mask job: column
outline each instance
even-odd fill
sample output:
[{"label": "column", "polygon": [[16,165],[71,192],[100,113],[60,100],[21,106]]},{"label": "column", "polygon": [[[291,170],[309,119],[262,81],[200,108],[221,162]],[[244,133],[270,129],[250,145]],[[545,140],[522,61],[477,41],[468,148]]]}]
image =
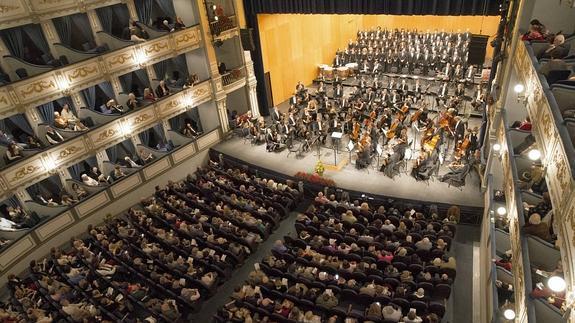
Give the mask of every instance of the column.
[{"label": "column", "polygon": [[[113,88],[116,98],[118,98],[124,91],[119,80],[119,77],[117,76],[111,76],[109,80]],[[128,94],[127,92],[126,95]]]},{"label": "column", "polygon": [[99,37],[99,36],[98,32],[103,31],[100,21],[98,17],[95,9],[91,9],[86,11],[87,16],[90,23],[90,25],[92,32],[94,36],[94,39],[97,45],[101,45],[102,43]]},{"label": "column", "polygon": [[222,97],[218,98],[220,99],[216,99],[216,103],[218,111],[218,114],[222,131],[224,134],[228,132],[229,131],[229,127],[227,111],[227,103],[226,101],[227,97]]},{"label": "column", "polygon": [[38,114],[36,109],[34,108],[36,107],[32,107],[30,108],[29,108],[24,111],[24,115],[26,119],[31,126],[34,132],[34,135],[37,136],[38,132],[38,124],[43,122],[43,121]]},{"label": "column", "polygon": [[53,45],[56,43],[60,43],[60,39],[53,24],[52,20],[43,20],[40,25],[45,36],[52,56],[56,58],[60,56],[60,55],[55,46]]},{"label": "column", "polygon": [[218,65],[215,51],[213,47],[213,38],[211,34],[210,28],[205,5],[204,0],[196,0],[199,15],[200,25],[200,29],[202,33],[202,38],[207,59],[208,59],[209,72],[211,77],[212,86],[217,108],[221,127],[224,134],[229,131],[229,127],[226,106],[226,94],[223,88],[222,80],[218,70]]},{"label": "column", "polygon": [[96,153],[97,166],[101,171],[103,168],[103,166],[104,162],[109,161],[109,158],[105,150],[105,149],[102,150]]},{"label": "column", "polygon": [[257,80],[255,76],[253,65],[253,61],[251,60],[251,56],[249,51],[244,51],[246,75],[246,90],[248,95],[248,99],[252,113],[252,115],[256,118],[260,116],[260,112],[259,107],[257,95]]},{"label": "column", "polygon": [[70,97],[73,103],[75,108],[77,113],[81,107],[87,107],[87,105],[84,100],[84,99],[80,93],[79,91],[76,91],[71,93]]},{"label": "column", "polygon": [[[152,65],[153,64],[148,64],[144,67],[145,69],[147,74],[150,81],[150,86],[152,86],[152,81],[155,80],[160,80],[156,74],[156,73]],[[153,90],[155,90],[154,88]]]},{"label": "column", "polygon": [[[15,73],[7,63],[5,59],[1,59],[0,62],[0,66],[5,73],[9,75],[10,79],[13,81],[18,80]],[[3,56],[11,55],[7,47],[4,43],[3,39],[0,36],[0,57],[5,57]]]},{"label": "column", "polygon": [[133,21],[139,21],[139,16],[138,18],[137,10],[135,4],[133,0],[125,0],[125,3],[127,7],[129,12],[130,18]]},{"label": "column", "polygon": [[25,201],[29,201],[33,199],[25,188],[21,188],[23,189],[16,190],[14,194],[21,206],[25,209]]}]

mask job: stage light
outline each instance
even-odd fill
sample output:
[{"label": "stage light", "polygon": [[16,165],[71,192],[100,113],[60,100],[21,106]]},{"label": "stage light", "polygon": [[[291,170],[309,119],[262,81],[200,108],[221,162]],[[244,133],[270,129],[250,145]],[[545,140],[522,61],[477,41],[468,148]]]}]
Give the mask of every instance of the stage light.
[{"label": "stage light", "polygon": [[504,310],[503,314],[505,318],[505,319],[509,320],[513,320],[515,317],[515,312],[514,310],[509,308]]},{"label": "stage light", "polygon": [[535,160],[539,160],[541,156],[541,152],[537,149],[533,149],[529,151],[528,155],[529,159],[535,161]]},{"label": "stage light", "polygon": [[506,208],[502,206],[498,207],[496,211],[498,215],[501,215],[502,216],[506,214],[507,212]]},{"label": "stage light", "polygon": [[516,84],[514,87],[514,89],[515,93],[519,94],[523,92],[525,88],[524,87],[522,84]]},{"label": "stage light", "polygon": [[565,280],[561,277],[557,276],[553,276],[548,279],[547,284],[550,289],[555,292],[561,292],[565,290],[566,288],[566,284]]},{"label": "stage light", "polygon": [[501,148],[501,145],[498,143],[494,143],[496,144],[493,144],[492,148],[495,152],[499,152]]}]

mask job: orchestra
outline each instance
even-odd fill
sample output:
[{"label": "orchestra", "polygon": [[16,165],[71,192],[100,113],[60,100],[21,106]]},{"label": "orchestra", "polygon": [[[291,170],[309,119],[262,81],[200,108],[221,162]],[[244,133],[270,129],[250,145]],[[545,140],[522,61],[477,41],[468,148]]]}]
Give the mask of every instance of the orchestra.
[{"label": "orchestra", "polygon": [[[477,129],[470,130],[467,126],[468,115],[461,115],[466,98],[466,88],[472,88],[469,84],[467,58],[468,33],[419,33],[397,30],[391,31],[379,29],[359,32],[357,42],[350,41],[346,49],[337,53],[333,62],[336,69],[320,75],[317,88],[308,89],[299,81],[289,102],[289,109],[285,113],[274,107],[268,125],[262,118],[254,120],[249,112],[237,117],[236,126],[241,131],[246,128],[254,141],[265,142],[268,151],[280,151],[282,147],[288,147],[298,140],[304,153],[316,145],[330,147],[327,143],[331,133],[341,133],[354,144],[355,166],[359,169],[369,166],[377,156],[379,170],[391,178],[398,174],[400,165],[407,165],[404,161],[413,157],[411,175],[418,180],[428,180],[445,160],[454,160],[463,165],[477,147]],[[478,110],[486,97],[483,87],[478,83],[470,103]],[[409,75],[389,75],[384,73],[406,70]],[[347,63],[358,69],[340,73]],[[344,82],[351,75],[355,81],[352,85]],[[438,75],[433,78],[421,76],[425,73]]]}]

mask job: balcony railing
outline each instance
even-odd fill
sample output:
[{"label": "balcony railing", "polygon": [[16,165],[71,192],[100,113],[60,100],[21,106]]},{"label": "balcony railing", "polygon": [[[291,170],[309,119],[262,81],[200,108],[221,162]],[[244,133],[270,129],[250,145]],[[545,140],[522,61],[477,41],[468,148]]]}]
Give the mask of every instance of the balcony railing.
[{"label": "balcony railing", "polygon": [[243,67],[234,69],[228,71],[222,75],[222,82],[224,86],[226,86],[230,85],[239,80],[243,79],[245,76],[245,69],[246,68]]},{"label": "balcony railing", "polygon": [[219,35],[228,30],[230,30],[236,28],[237,26],[236,15],[231,15],[233,16],[217,16],[218,20],[210,22],[210,28],[212,35],[218,36]]},{"label": "balcony railing", "polygon": [[120,75],[139,69],[141,63],[152,64],[178,55],[185,51],[193,50],[201,45],[201,33],[198,26],[195,26],[179,31],[139,44],[127,47],[93,58],[44,73],[24,80],[13,82],[5,86],[0,87],[0,119],[16,113],[24,107],[30,108],[46,103],[63,96],[69,96],[71,92],[76,92]]},{"label": "balcony railing", "polygon": [[212,92],[209,79],[193,87],[164,98],[143,108],[131,112],[113,121],[83,133],[75,138],[52,147],[39,154],[34,155],[18,163],[11,165],[0,173],[0,199],[9,195],[18,190],[49,176],[56,167],[67,167],[78,161],[94,155],[95,153],[115,144],[131,134],[184,111],[188,106],[197,106],[210,100]]}]

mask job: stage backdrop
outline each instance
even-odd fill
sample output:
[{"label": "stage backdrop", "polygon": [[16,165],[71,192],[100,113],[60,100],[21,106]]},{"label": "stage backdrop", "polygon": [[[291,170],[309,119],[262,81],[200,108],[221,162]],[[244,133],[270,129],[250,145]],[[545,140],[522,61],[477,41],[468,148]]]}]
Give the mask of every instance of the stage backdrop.
[{"label": "stage backdrop", "polygon": [[[289,14],[258,14],[259,34],[261,45],[264,73],[270,73],[274,105],[276,105],[288,99],[294,93],[296,82],[301,81],[305,84],[310,84],[317,75],[317,64],[332,64],[335,52],[339,48],[345,48],[349,39],[356,39],[356,34],[359,29],[370,29],[376,26],[384,28],[400,28],[426,30],[464,31],[468,29],[472,33],[494,36],[497,31],[500,16],[408,16],[386,15],[311,15]],[[491,57],[492,49],[488,44],[487,57]]]}]

